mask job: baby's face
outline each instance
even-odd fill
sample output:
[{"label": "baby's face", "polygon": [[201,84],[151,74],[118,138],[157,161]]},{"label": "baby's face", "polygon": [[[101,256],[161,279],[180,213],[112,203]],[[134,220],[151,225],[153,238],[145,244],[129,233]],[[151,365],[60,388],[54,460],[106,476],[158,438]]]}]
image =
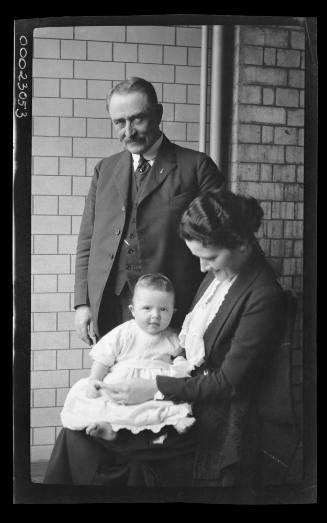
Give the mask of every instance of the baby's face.
[{"label": "baby's face", "polygon": [[150,288],[144,288],[140,287],[135,290],[132,306],[130,304],[130,309],[139,327],[146,332],[150,334],[156,334],[164,330],[169,326],[174,310],[174,296],[170,293]]}]

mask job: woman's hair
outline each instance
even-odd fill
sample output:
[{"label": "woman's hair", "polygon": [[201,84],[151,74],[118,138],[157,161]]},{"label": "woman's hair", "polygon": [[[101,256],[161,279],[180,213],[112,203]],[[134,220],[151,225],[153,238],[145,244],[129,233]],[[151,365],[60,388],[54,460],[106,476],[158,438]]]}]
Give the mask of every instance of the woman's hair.
[{"label": "woman's hair", "polygon": [[170,293],[174,296],[175,294],[173,285],[169,278],[159,273],[151,273],[143,275],[138,279],[134,288],[134,295],[138,288],[150,288],[164,292]]},{"label": "woman's hair", "polygon": [[115,94],[125,94],[133,92],[143,92],[147,97],[149,105],[158,105],[158,100],[156,92],[152,84],[142,78],[136,77],[132,77],[117,84],[106,97],[106,104],[108,112],[111,98]]},{"label": "woman's hair", "polygon": [[238,195],[226,190],[227,191],[214,191],[206,193],[194,199],[184,213],[180,223],[180,236],[185,240],[196,240],[200,242],[205,246],[211,245],[231,249],[235,248],[245,241],[254,241],[253,235],[259,228],[264,213],[258,202],[255,198]]}]

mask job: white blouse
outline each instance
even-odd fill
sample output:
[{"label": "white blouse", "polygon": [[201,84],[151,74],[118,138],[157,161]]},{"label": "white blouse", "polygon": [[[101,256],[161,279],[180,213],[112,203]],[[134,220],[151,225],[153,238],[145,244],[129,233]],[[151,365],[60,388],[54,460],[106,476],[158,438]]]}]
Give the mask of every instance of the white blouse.
[{"label": "white blouse", "polygon": [[187,361],[198,368],[204,361],[205,355],[204,338],[204,334],[210,324],[218,312],[231,286],[237,278],[235,274],[232,278],[223,280],[214,279],[190,313],[186,315],[179,337],[180,344],[185,349]]}]

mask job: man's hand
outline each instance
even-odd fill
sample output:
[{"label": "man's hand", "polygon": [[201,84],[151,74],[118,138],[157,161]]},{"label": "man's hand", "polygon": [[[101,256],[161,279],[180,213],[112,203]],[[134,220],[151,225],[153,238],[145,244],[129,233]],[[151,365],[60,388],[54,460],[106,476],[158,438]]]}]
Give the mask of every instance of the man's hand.
[{"label": "man's hand", "polygon": [[119,404],[138,404],[153,399],[155,394],[158,390],[157,386],[155,381],[139,378],[135,378],[133,379],[128,379],[121,382],[117,382],[113,384],[102,383],[101,388],[108,391],[112,399]]},{"label": "man's hand", "polygon": [[86,392],[86,396],[89,398],[96,398],[100,396],[100,392],[99,392],[102,386],[102,382],[98,380],[89,378],[88,386]]},{"label": "man's hand", "polygon": [[75,325],[76,331],[79,337],[86,343],[91,346],[95,343],[95,335],[94,335],[92,319],[90,307],[82,305],[77,308],[75,315]]}]

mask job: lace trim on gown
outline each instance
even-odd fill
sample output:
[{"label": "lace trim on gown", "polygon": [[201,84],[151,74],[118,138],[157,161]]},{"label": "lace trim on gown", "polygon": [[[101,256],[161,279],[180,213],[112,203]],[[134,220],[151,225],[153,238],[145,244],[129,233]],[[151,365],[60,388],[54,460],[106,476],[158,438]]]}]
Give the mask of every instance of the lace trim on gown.
[{"label": "lace trim on gown", "polygon": [[180,344],[185,349],[187,360],[195,367],[201,366],[205,359],[204,333],[217,314],[227,294],[229,289],[235,280],[237,276],[236,274],[232,279],[228,279],[221,281],[215,278],[209,286],[201,298],[190,313],[186,315],[179,337]]}]

